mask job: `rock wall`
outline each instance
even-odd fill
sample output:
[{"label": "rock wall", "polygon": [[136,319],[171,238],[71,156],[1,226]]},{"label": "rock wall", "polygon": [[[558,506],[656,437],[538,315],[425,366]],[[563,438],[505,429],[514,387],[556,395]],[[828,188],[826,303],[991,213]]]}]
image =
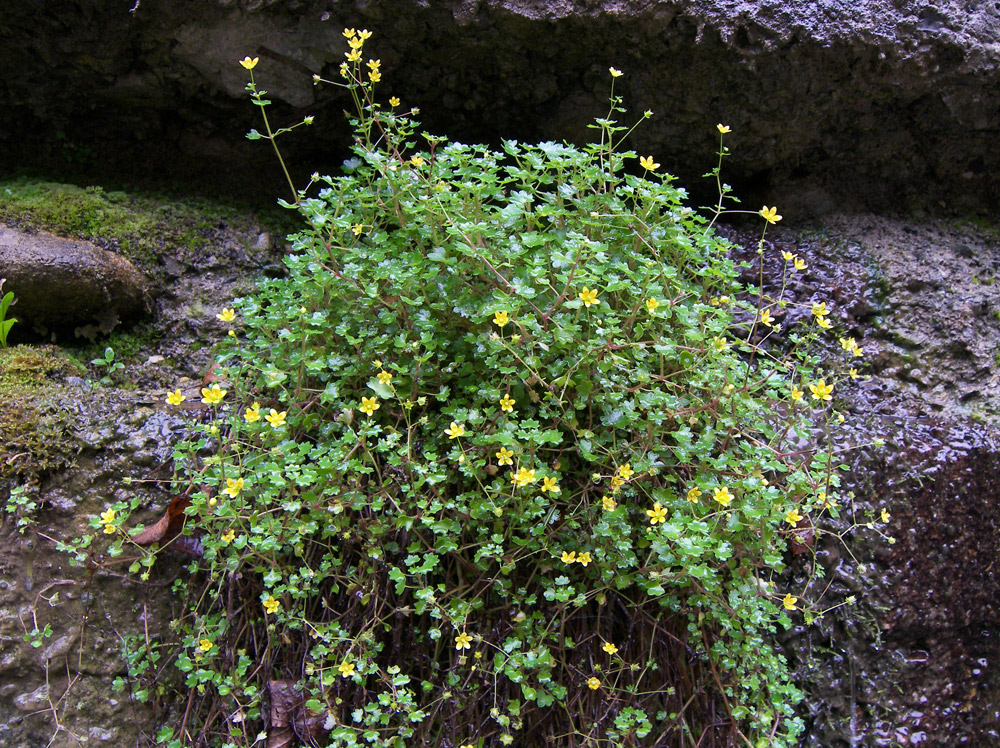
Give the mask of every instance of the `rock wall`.
[{"label": "rock wall", "polygon": [[1000,153],[992,147],[998,126],[998,13],[995,3],[973,0],[932,3],[928,0],[813,0],[749,2],[741,0],[467,0],[460,2],[289,0],[217,0],[193,5],[179,0],[72,0],[57,4],[33,1],[8,9],[0,35],[0,93],[8,104],[0,115],[0,145],[8,154],[7,169],[32,163],[165,181],[183,179],[247,191],[274,177],[270,154],[240,140],[256,116],[244,93],[245,71],[234,63],[246,55],[259,56],[258,80],[278,104],[276,122],[314,113],[318,121],[308,136],[292,135],[283,141],[301,175],[337,164],[346,143],[342,112],[347,103],[335,87],[312,87],[312,74],[333,78],[347,44],[339,32],[346,26],[366,27],[377,33],[368,46],[383,62],[382,98],[398,95],[406,106],[419,106],[428,129],[457,139],[497,142],[499,138],[584,140],[591,119],[606,112],[611,64],[625,71],[616,88],[634,115],[651,108],[656,115],[638,129],[629,144],[651,154],[692,188],[713,163],[717,121],[734,128],[726,174],[747,200],[781,204],[786,215],[842,209],[930,208],[934,210],[989,211],[997,200]]}]

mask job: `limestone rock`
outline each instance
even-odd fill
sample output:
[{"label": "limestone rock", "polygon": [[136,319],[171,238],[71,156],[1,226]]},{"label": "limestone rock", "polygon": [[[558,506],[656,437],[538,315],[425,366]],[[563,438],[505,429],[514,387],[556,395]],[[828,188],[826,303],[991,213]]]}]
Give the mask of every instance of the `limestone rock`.
[{"label": "limestone rock", "polygon": [[15,229],[0,226],[0,276],[7,279],[3,290],[14,292],[15,302],[7,314],[18,319],[20,324],[37,332],[74,330],[91,338],[98,331],[108,333],[122,320],[142,313],[147,308],[147,281],[126,258],[85,241],[68,239],[41,232],[29,234]]},{"label": "limestone rock", "polygon": [[282,147],[304,177],[316,169],[336,169],[348,140],[343,112],[351,103],[339,88],[311,85],[314,73],[334,81],[347,44],[339,31],[346,26],[374,30],[369,52],[383,61],[379,97],[400,96],[404,107],[418,106],[426,129],[460,140],[581,140],[593,134],[586,126],[606,112],[612,64],[626,73],[615,85],[633,117],[648,109],[656,114],[637,129],[627,145],[654,156],[690,190],[714,163],[717,121],[733,127],[726,175],[749,205],[779,203],[786,218],[809,211],[922,207],[991,210],[1000,196],[1000,150],[993,147],[1000,99],[1000,13],[986,0],[576,0],[446,0],[442,2],[367,0],[363,2],[228,0],[192,4],[178,0],[144,0],[134,4],[48,3],[28,0],[9,9],[0,32],[0,95],[8,104],[0,114],[0,140],[16,165],[45,159],[149,175],[231,181],[234,189],[283,193],[283,178],[261,182],[269,154],[242,139],[260,118],[244,90],[247,74],[236,62],[247,55],[261,58],[254,77],[275,103],[274,120],[287,124],[306,114],[316,115],[316,126],[283,139]]}]

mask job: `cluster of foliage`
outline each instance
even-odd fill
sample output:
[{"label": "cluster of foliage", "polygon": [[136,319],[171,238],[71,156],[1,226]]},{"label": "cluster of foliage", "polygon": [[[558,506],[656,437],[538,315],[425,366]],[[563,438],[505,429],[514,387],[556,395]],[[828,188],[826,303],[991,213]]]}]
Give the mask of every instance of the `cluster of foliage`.
[{"label": "cluster of foliage", "polygon": [[[315,175],[293,204],[305,221],[286,260],[289,277],[267,281],[218,316],[233,328],[221,346],[219,381],[202,389],[203,421],[175,452],[178,489],[187,499],[185,533],[199,536],[198,556],[175,586],[189,607],[173,625],[174,642],[131,641],[127,654],[136,696],[153,699],[168,651],[191,693],[183,718],[164,727],[159,740],[168,745],[249,746],[259,739],[341,746],[636,745],[794,745],[802,726],[794,711],[800,696],[771,640],[778,628],[819,612],[817,601],[779,584],[791,543],[816,531],[820,516],[840,512],[837,458],[821,447],[838,421],[831,397],[861,346],[844,340],[847,363],[822,365],[808,353],[808,341],[831,326],[825,304],[814,304],[804,323],[781,329],[788,302],[740,283],[728,243],[713,231],[727,187],[710,221],[684,205],[686,194],[648,157],[621,150],[620,98],[595,126],[600,138],[587,147],[505,141],[501,151],[425,135],[395,97],[383,108],[373,97],[380,61],[361,61],[367,33],[350,30],[342,80],[357,104],[355,155],[339,178]],[[113,539],[111,554],[135,551],[124,525],[132,506],[121,503],[93,521]],[[156,552],[143,548],[131,571],[148,576]],[[246,59],[255,104],[267,106]],[[800,258],[787,257],[786,274],[805,267]],[[720,124],[719,177],[727,128]],[[781,218],[765,206],[765,227]]]},{"label": "cluster of foliage", "polygon": [[[7,348],[7,338],[10,330],[17,321],[17,319],[12,317],[8,319],[7,314],[8,310],[14,301],[14,296],[13,291],[0,295],[0,348]],[[5,279],[0,277],[0,293],[2,293],[2,289]]]}]

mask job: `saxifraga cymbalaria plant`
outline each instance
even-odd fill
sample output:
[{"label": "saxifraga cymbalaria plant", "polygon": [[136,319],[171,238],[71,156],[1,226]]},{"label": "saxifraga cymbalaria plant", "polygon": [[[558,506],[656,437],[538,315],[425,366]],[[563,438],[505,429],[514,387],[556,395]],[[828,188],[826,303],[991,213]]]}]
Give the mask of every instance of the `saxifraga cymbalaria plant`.
[{"label": "saxifraga cymbalaria plant", "polygon": [[[814,303],[805,321],[781,328],[789,304],[783,282],[806,266],[788,254],[778,297],[739,282],[730,244],[713,230],[732,197],[720,178],[728,126],[718,124],[718,205],[706,217],[685,206],[686,195],[652,158],[620,149],[627,132],[611,68],[611,105],[589,146],[505,141],[500,151],[426,135],[394,95],[384,107],[374,97],[381,62],[364,54],[369,32],[349,29],[340,81],[355,103],[353,156],[340,177],[317,176],[287,204],[303,216],[283,278],[268,280],[217,315],[231,329],[221,345],[219,380],[202,390],[203,419],[175,452],[178,491],[189,497],[184,534],[197,536],[199,554],[173,586],[188,606],[167,639],[126,641],[130,689],[140,699],[160,698],[168,690],[161,659],[170,651],[183,681],[183,718],[169,721],[158,737],[167,746],[369,746],[794,746],[803,726],[794,709],[802,697],[772,639],[796,618],[808,625],[824,611],[811,580],[792,589],[785,572],[792,542],[823,533],[824,516],[850,509],[850,496],[840,495],[839,456],[823,447],[840,420],[833,397],[863,351],[854,338],[841,338],[844,362],[819,362],[808,343],[834,327],[834,307]],[[117,504],[95,521],[118,555],[131,544],[124,523],[133,505]],[[264,116],[265,132],[249,135],[274,142],[265,95],[252,76],[258,60],[247,58],[248,90]],[[143,549],[131,570],[148,578],[157,550]],[[764,231],[782,217],[765,205]]]}]

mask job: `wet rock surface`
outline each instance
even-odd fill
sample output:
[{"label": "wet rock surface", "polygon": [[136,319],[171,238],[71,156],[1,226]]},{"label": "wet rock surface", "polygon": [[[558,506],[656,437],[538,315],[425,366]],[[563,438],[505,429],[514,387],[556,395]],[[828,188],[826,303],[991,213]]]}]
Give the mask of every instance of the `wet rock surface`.
[{"label": "wet rock surface", "polygon": [[[255,194],[271,161],[241,135],[259,123],[243,89],[247,78],[236,60],[258,55],[257,80],[276,102],[275,121],[291,122],[308,113],[318,117],[309,135],[283,138],[283,146],[304,174],[336,164],[348,140],[342,113],[350,102],[337,88],[311,85],[314,73],[333,80],[346,47],[342,27],[373,29],[372,54],[383,61],[382,99],[399,95],[404,107],[419,106],[427,129],[465,142],[589,138],[588,124],[606,112],[611,64],[626,72],[615,87],[632,113],[655,111],[629,142],[694,188],[711,159],[718,121],[733,126],[729,177],[745,200],[777,202],[790,211],[881,210],[917,206],[936,210],[989,211],[997,203],[1000,154],[993,146],[999,102],[998,8],[985,0],[866,0],[857,3],[828,0],[666,0],[571,2],[564,0],[453,0],[433,3],[222,0],[197,4],[168,0],[130,5],[67,2],[54,6],[35,0],[10,8],[0,35],[0,90],[8,104],[0,118],[0,140],[12,154],[11,165],[39,164],[165,180],[181,178]],[[284,190],[280,174],[269,172],[268,193]]]},{"label": "wet rock surface", "polygon": [[92,338],[97,332],[107,334],[121,322],[142,314],[149,309],[148,282],[126,257],[104,250],[86,241],[63,238],[46,233],[29,233],[0,225],[0,276],[7,279],[6,290],[15,293],[16,305],[10,312],[24,325],[41,334],[52,330],[73,331]]},{"label": "wet rock surface", "polygon": [[[151,515],[165,504],[166,492],[159,487],[164,477],[155,470],[170,458],[170,444],[183,433],[184,419],[136,403],[134,394],[52,384],[64,410],[72,414],[75,437],[81,446],[73,466],[42,477],[37,486],[29,486],[25,494],[37,502],[33,526],[20,534],[13,517],[5,515],[0,532],[0,678],[0,746],[149,745],[155,709],[131,699],[129,693],[112,691],[113,678],[128,674],[122,651],[123,637],[169,635],[165,627],[170,615],[166,578],[143,585],[124,579],[123,559],[101,558],[97,566],[72,566],[69,554],[55,550],[56,542],[70,542],[91,532],[88,521],[114,502],[139,496]],[[6,498],[16,478],[0,488]]]},{"label": "wet rock surface", "polygon": [[[843,518],[826,529],[842,532],[852,520],[863,525],[846,548],[833,541],[820,541],[815,560],[825,573],[811,583],[815,592],[825,589],[828,605],[856,596],[858,604],[841,608],[810,627],[800,625],[786,633],[786,653],[808,695],[805,705],[809,729],[804,745],[825,748],[856,746],[987,746],[1000,742],[1000,608],[1000,576],[995,561],[1000,553],[1000,432],[996,427],[996,354],[1000,331],[992,270],[1000,242],[990,226],[841,215],[808,232],[770,232],[765,254],[765,288],[780,282],[783,250],[802,256],[809,269],[792,277],[789,288],[796,303],[785,314],[786,326],[808,318],[812,301],[825,301],[832,309],[833,332],[826,337],[827,362],[843,356],[836,338],[854,335],[864,350],[863,378],[839,388],[847,424],[837,444],[848,470],[844,487],[856,495]],[[807,584],[812,563],[800,560],[791,576],[794,584]],[[883,508],[891,515],[882,532],[877,517]],[[744,245],[755,248],[755,238],[742,235]],[[872,444],[877,437],[886,440],[884,449]]]}]

